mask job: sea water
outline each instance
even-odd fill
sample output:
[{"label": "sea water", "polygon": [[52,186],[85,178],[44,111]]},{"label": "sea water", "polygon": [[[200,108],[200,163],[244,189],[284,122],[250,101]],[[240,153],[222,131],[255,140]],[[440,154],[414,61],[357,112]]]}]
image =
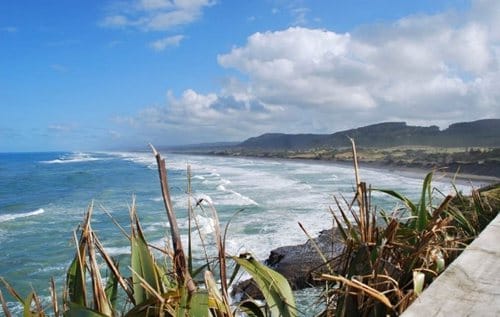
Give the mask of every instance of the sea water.
[{"label": "sea water", "polygon": [[[92,201],[94,210],[92,226],[111,255],[125,262],[130,251],[127,240],[103,210],[107,211],[124,229],[129,227],[129,210],[133,197],[147,240],[158,247],[164,246],[169,227],[162,200],[155,159],[150,152],[76,152],[72,153],[0,153],[0,275],[25,296],[34,288],[43,299],[48,300],[50,278],[54,277],[59,290],[63,285],[66,271],[75,253],[73,234]],[[307,238],[298,225],[299,221],[311,235],[332,227],[333,221],[328,207],[335,209],[333,196],[352,198],[354,179],[353,168],[349,165],[340,165],[328,162],[316,162],[171,154],[165,156],[167,163],[169,184],[174,207],[184,241],[188,235],[187,164],[191,166],[193,205],[198,200],[203,208],[196,208],[196,217],[204,243],[211,244],[215,221],[211,218],[210,205],[216,208],[222,229],[230,222],[226,239],[227,253],[234,255],[248,251],[259,259],[264,260],[273,248],[285,245],[303,243]],[[377,188],[393,189],[413,199],[418,199],[424,175],[404,175],[400,173],[374,169],[361,169],[361,179]],[[379,207],[391,211],[396,205],[395,201],[381,193],[373,193],[373,200]],[[445,194],[453,191],[448,179],[440,179],[432,184]],[[197,256],[202,257],[200,239],[197,243]],[[471,186],[464,184],[459,188],[469,193]],[[18,312],[19,306],[10,301],[9,306]],[[304,298],[304,291],[298,297]]]}]

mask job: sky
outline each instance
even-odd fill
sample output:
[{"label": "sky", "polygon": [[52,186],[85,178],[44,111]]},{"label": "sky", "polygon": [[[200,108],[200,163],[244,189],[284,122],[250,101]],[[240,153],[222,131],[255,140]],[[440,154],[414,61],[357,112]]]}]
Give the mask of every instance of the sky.
[{"label": "sky", "polygon": [[0,4],[0,152],[73,150],[146,149],[149,142],[158,146],[241,140],[269,132],[298,133],[330,133],[384,121],[403,121],[413,125],[436,125],[443,128],[454,122],[500,117],[500,0],[423,0],[419,1],[391,0],[254,0],[108,0],[104,1],[2,0]]}]

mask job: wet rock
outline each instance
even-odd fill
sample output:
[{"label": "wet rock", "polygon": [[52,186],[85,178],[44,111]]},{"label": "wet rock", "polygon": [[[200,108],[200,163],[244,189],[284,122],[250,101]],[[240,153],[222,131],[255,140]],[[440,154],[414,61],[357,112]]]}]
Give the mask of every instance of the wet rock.
[{"label": "wet rock", "polygon": [[[301,289],[317,285],[319,284],[315,277],[322,273],[329,273],[329,269],[311,241],[307,241],[306,243],[298,245],[285,246],[272,250],[268,258],[264,263],[287,278],[293,290]],[[321,231],[318,237],[314,240],[321,252],[329,262],[329,267],[335,271],[338,264],[335,260],[341,253],[344,247],[343,241],[337,229],[333,229]],[[263,297],[253,280],[247,280],[239,283],[233,288],[231,295],[234,297],[242,296],[243,299],[249,297],[259,299]]]}]

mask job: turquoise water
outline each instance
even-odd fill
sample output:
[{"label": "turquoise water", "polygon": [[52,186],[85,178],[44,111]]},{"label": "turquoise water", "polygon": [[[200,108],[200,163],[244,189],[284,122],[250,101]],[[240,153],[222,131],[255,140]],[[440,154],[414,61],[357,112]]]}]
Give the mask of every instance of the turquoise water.
[{"label": "turquoise water", "polygon": [[[155,161],[151,153],[129,152],[90,153],[44,153],[0,154],[0,274],[23,294],[27,294],[32,286],[43,296],[48,294],[49,278],[54,277],[59,288],[63,284],[65,271],[74,254],[72,236],[90,202],[94,201],[94,213],[92,225],[110,254],[125,261],[129,250],[126,240],[102,209],[106,208],[121,225],[128,228],[128,208],[135,194],[139,215],[149,241],[162,247],[168,226],[161,198]],[[166,154],[171,192],[183,237],[187,238],[187,222],[186,167],[189,162],[192,168],[192,185],[195,198],[214,203],[223,226],[239,211],[232,220],[227,239],[228,253],[251,252],[260,259],[265,259],[271,249],[284,245],[303,242],[306,238],[298,226],[299,221],[312,235],[331,226],[333,222],[327,207],[333,206],[333,195],[352,197],[354,178],[351,166],[322,163]],[[372,169],[362,169],[362,179],[380,188],[396,189],[412,198],[418,197],[423,176],[404,175]],[[203,236],[210,243],[213,230],[213,222],[209,215],[197,208],[198,220]],[[376,204],[389,210],[394,207],[394,202],[384,195],[375,194],[373,198]],[[448,180],[441,180],[433,184],[445,193],[452,191]]]}]

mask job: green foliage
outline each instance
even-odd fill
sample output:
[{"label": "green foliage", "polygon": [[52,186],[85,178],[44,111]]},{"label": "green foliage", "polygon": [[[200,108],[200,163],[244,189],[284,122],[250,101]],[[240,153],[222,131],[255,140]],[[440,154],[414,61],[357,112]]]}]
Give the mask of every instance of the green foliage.
[{"label": "green foliage", "polygon": [[130,237],[131,253],[131,263],[133,291],[135,304],[139,305],[154,297],[155,294],[161,294],[166,291],[161,282],[162,277],[161,272],[162,270],[157,265],[144,236],[138,219],[135,210],[135,206],[133,205],[131,210],[132,226],[132,233]]},{"label": "green foliage", "polygon": [[432,203],[432,188],[431,184],[433,172],[427,174],[424,180],[422,188],[420,201],[415,205],[411,200],[397,192],[393,190],[388,190],[380,189],[379,191],[387,194],[397,199],[406,205],[407,208],[411,215],[409,226],[413,227],[416,231],[421,231],[425,229],[430,219],[431,215],[429,211]]},{"label": "green foliage", "polygon": [[[298,316],[292,291],[288,282],[283,276],[256,260],[249,254],[243,254],[238,257],[233,257],[234,260],[250,274],[262,292],[271,312],[271,316],[293,317]],[[256,312],[255,307],[248,305],[246,306],[255,314]]]},{"label": "green foliage", "polygon": [[[321,316],[377,316],[398,315],[430,284],[459,253],[497,214],[499,205],[492,207],[491,201],[496,200],[485,193],[473,192],[471,198],[467,198],[457,192],[455,197],[445,196],[437,206],[432,203],[437,201],[431,182],[433,173],[428,173],[424,179],[420,199],[416,202],[393,190],[377,190],[393,197],[404,206],[404,213],[390,214],[382,212],[378,218],[375,214],[375,208],[370,205],[370,191],[362,181],[357,184],[357,191],[352,203],[341,204],[336,200],[340,217],[333,211],[333,215],[345,242],[345,250],[339,260],[341,264],[333,274],[321,276],[328,283],[324,293],[327,306]],[[380,225],[376,222],[381,220],[385,223]]]}]

